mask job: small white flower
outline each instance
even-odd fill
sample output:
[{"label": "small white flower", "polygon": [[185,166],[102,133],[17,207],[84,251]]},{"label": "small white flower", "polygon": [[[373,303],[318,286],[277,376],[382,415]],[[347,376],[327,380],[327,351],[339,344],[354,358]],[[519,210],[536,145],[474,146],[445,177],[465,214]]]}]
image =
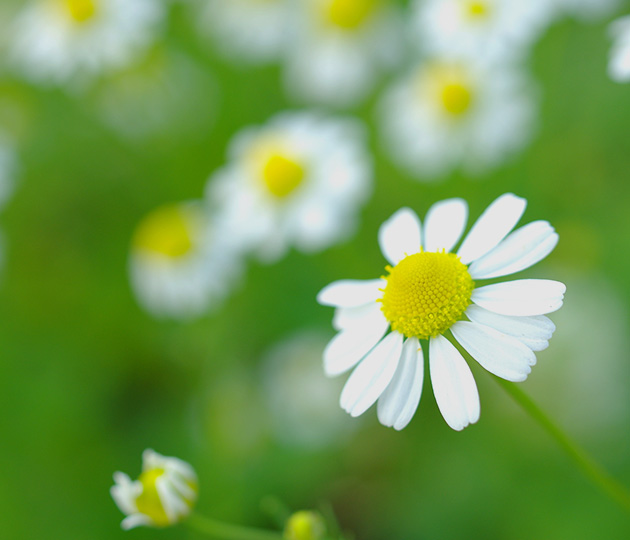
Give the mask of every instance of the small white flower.
[{"label": "small white flower", "polygon": [[421,180],[428,181],[461,166],[468,174],[479,174],[497,166],[512,154],[523,148],[530,139],[535,115],[535,93],[531,83],[524,73],[508,66],[491,65],[447,57],[422,63],[387,92],[381,104],[381,118],[383,142],[396,162]]},{"label": "small white flower", "polygon": [[256,63],[268,62],[279,59],[291,45],[294,29],[295,31],[293,0],[202,0],[203,11],[198,23],[204,35],[210,30],[218,48],[231,57]]},{"label": "small white flower", "polygon": [[610,58],[608,66],[608,72],[610,77],[615,81],[621,83],[630,81],[630,16],[625,16],[614,21],[610,26],[610,33],[613,39],[613,46],[610,53]]},{"label": "small white flower", "polygon": [[226,295],[240,268],[228,245],[228,240],[222,230],[212,222],[200,202],[189,202],[162,206],[150,213],[139,225],[134,235],[130,257],[130,278],[139,303],[149,312],[156,317],[187,318],[201,315],[204,311],[216,305]]},{"label": "small white flower", "polygon": [[195,472],[189,464],[177,458],[163,456],[148,448],[143,454],[142,473],[136,481],[132,481],[126,473],[118,472],[114,474],[115,485],[110,489],[111,495],[120,510],[127,516],[121,523],[122,528],[126,530],[139,526],[162,527],[173,525],[181,521],[189,515],[197,499],[198,491],[198,480]]},{"label": "small white flower", "polygon": [[381,423],[399,430],[407,425],[417,410],[423,385],[424,363],[419,340],[428,340],[429,371],[437,404],[448,425],[457,431],[478,420],[480,411],[478,391],[470,369],[458,350],[444,334],[448,332],[486,370],[509,381],[524,381],[537,361],[534,352],[545,349],[555,329],[554,324],[544,315],[561,308],[566,287],[560,282],[537,279],[521,279],[478,287],[474,280],[494,279],[524,270],[546,257],[556,245],[559,237],[547,221],[535,221],[511,232],[524,212],[526,200],[506,193],[492,203],[474,225],[457,250],[453,252],[465,229],[468,211],[465,201],[458,199],[445,200],[430,207],[423,225],[412,210],[403,208],[383,224],[379,232],[379,243],[384,256],[391,265],[386,267],[388,275],[379,279],[363,281],[337,281],[324,288],[318,295],[319,304],[337,307],[333,324],[339,332],[324,351],[324,369],[328,376],[338,375],[356,366],[342,390],[340,405],[353,416],[360,416],[378,400],[378,417]]},{"label": "small white flower", "polygon": [[547,6],[549,0],[416,0],[413,5],[412,28],[414,40],[420,45],[423,51],[433,54],[467,54],[473,58],[478,57],[495,60],[513,59],[522,57],[529,47],[540,35],[548,23],[550,12]]},{"label": "small white flower", "polygon": [[297,99],[340,106],[348,106],[365,98],[374,85],[380,72],[396,63],[402,51],[400,40],[401,36],[400,14],[391,2],[379,0],[305,0],[302,4],[301,16],[298,21],[295,43],[289,48],[285,76],[288,89]]},{"label": "small white flower", "polygon": [[19,13],[12,27],[10,53],[13,63],[31,80],[39,82],[63,83],[75,77],[81,81],[106,69],[118,68],[132,61],[135,56],[146,49],[153,39],[156,29],[164,16],[164,3],[153,0],[31,0]]},{"label": "small white flower", "polygon": [[304,252],[316,252],[347,238],[354,232],[359,208],[372,191],[371,162],[365,147],[365,132],[357,121],[327,118],[308,113],[284,113],[273,118],[263,127],[247,128],[237,135],[229,147],[229,164],[210,178],[207,190],[210,203],[220,215],[219,219],[230,233],[230,242],[241,251],[253,251],[262,259],[269,261],[280,258],[291,244]]}]

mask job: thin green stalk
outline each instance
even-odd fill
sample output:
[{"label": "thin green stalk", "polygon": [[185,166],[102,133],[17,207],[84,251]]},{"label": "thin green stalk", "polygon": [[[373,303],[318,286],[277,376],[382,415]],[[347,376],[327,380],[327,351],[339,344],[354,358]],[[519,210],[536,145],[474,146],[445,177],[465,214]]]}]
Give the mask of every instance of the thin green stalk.
[{"label": "thin green stalk", "polygon": [[531,399],[517,384],[495,377],[494,378],[514,400],[535,420],[543,427],[569,456],[587,478],[608,496],[630,513],[630,493],[627,488],[616,480],[585,451],[569,438]]},{"label": "thin green stalk", "polygon": [[284,540],[283,535],[278,532],[246,527],[224,523],[196,514],[192,514],[185,523],[192,529],[200,533],[207,535],[216,540]]}]

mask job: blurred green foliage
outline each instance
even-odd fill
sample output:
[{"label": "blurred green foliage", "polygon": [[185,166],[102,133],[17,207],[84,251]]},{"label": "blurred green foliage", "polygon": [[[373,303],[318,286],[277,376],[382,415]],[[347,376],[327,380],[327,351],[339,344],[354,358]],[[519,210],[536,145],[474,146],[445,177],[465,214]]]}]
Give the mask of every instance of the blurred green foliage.
[{"label": "blurred green foliage", "polygon": [[[468,199],[473,219],[498,195],[509,190],[529,199],[525,220],[549,219],[562,238],[553,256],[527,274],[568,282],[566,310],[572,310],[572,292],[603,281],[612,292],[595,311],[588,303],[566,317],[594,330],[564,335],[568,342],[596,342],[592,369],[613,365],[621,375],[616,418],[600,418],[606,430],[579,431],[580,440],[624,482],[630,485],[630,415],[628,353],[614,354],[595,329],[612,325],[627,334],[626,316],[630,301],[630,87],[611,83],[605,72],[609,44],[604,23],[588,25],[569,20],[557,22],[537,46],[529,66],[543,89],[538,133],[530,147],[517,158],[481,180],[455,174],[441,184],[423,185],[402,174],[381,154],[374,122],[374,99],[352,112],[369,123],[375,162],[375,193],[362,215],[362,227],[354,240],[312,257],[293,252],[276,265],[250,264],[244,283],[218,312],[188,324],[153,320],[136,305],[127,280],[128,245],[136,222],[159,203],[201,197],[207,176],[225,162],[225,149],[232,135],[246,125],[261,123],[278,111],[301,106],[284,100],[278,69],[236,66],[214,55],[211,47],[196,34],[185,6],[176,5],[161,46],[168,54],[185,56],[194,66],[196,87],[183,115],[175,115],[161,129],[141,137],[122,137],[96,112],[97,89],[82,95],[31,86],[6,74],[0,82],[0,118],[17,139],[22,167],[16,194],[0,218],[8,249],[0,292],[2,367],[0,394],[3,401],[0,488],[0,538],[13,539],[197,538],[184,529],[120,531],[121,515],[108,494],[113,470],[139,474],[141,452],[146,446],[191,462],[201,478],[199,510],[222,520],[271,527],[259,503],[274,494],[292,508],[309,508],[329,499],[343,524],[361,540],[499,540],[628,538],[630,520],[582,479],[544,433],[517,409],[484,371],[473,365],[482,401],[481,422],[459,434],[449,429],[440,416],[427,380],[419,412],[401,434],[380,426],[372,409],[349,441],[335,448],[300,449],[281,444],[265,426],[265,411],[252,407],[260,382],[260,358],[274,343],[305,327],[331,333],[331,312],[313,301],[319,288],[338,278],[369,278],[381,273],[384,265],[375,239],[379,224],[404,204],[423,214],[434,201],[455,195]],[[571,357],[556,378],[559,392],[543,381],[543,364],[560,361],[553,341],[524,387],[550,411],[569,410],[563,419],[578,426],[586,419],[571,416],[571,403],[592,399],[593,406],[578,409],[596,414],[599,395],[571,391]]]}]

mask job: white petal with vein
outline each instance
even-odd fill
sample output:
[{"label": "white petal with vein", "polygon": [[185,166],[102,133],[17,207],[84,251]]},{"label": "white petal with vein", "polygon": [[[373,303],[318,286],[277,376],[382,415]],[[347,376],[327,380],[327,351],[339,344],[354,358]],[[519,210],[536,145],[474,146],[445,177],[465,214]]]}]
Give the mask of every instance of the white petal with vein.
[{"label": "white petal with vein", "polygon": [[394,266],[406,256],[419,252],[421,244],[421,226],[420,221],[415,212],[408,208],[401,208],[379,228],[379,244],[382,252],[386,259]]},{"label": "white petal with vein", "polygon": [[454,324],[451,328],[454,337],[482,367],[501,378],[511,381],[518,382],[524,381],[531,371],[531,367],[536,363],[536,358],[532,350],[516,338],[502,333],[490,327],[476,323],[461,321]]},{"label": "white petal with vein", "polygon": [[373,280],[340,280],[330,284],[320,291],[317,298],[319,304],[337,307],[355,307],[375,301],[383,295],[379,289],[385,288],[386,281],[381,279]]},{"label": "white petal with vein", "polygon": [[402,350],[403,336],[397,332],[392,332],[381,341],[364,359],[355,369],[344,386],[339,403],[343,409],[354,417],[361,415],[371,406],[375,403],[392,379],[398,365]]},{"label": "white petal with vein", "polygon": [[476,222],[464,240],[458,252],[459,256],[463,264],[468,264],[489,252],[511,231],[518,222],[523,214],[527,204],[526,200],[509,193],[499,197],[487,208]]},{"label": "white petal with vein", "polygon": [[441,413],[447,423],[452,429],[460,431],[470,424],[475,422],[479,419],[480,411],[480,405],[477,387],[470,369],[462,356],[452,343],[442,336],[438,336],[430,340],[429,359],[431,380],[436,400]]},{"label": "white petal with vein", "polygon": [[360,306],[347,308],[337,308],[334,314],[332,324],[336,330],[341,330],[360,324],[364,317],[369,317],[376,316],[376,312],[381,313],[381,304],[374,301]]},{"label": "white petal with vein", "polygon": [[535,264],[547,256],[555,247],[558,241],[558,235],[550,224],[545,221],[535,221],[513,232],[495,248],[484,256],[472,263],[469,269],[470,274],[473,279],[486,279],[508,275],[525,269]]},{"label": "white petal with vein", "polygon": [[475,289],[472,295],[472,301],[481,307],[499,314],[517,316],[533,316],[546,314],[558,310],[562,305],[566,286],[562,283],[552,280],[524,279],[490,285]]},{"label": "white petal with vein", "polygon": [[446,252],[450,252],[459,240],[465,228],[468,214],[468,207],[466,202],[462,199],[449,199],[437,203],[432,206],[427,213],[424,229],[424,241],[423,245],[425,251],[434,252],[444,249]]},{"label": "white petal with vein", "polygon": [[399,430],[407,426],[415,414],[421,397],[424,374],[424,368],[423,355],[417,338],[411,338],[406,340],[403,346],[401,358],[394,377],[379,399],[377,408],[379,421],[384,425]]},{"label": "white petal with vein", "polygon": [[382,338],[387,330],[389,323],[379,311],[366,317],[358,324],[341,331],[329,342],[324,351],[324,371],[327,376],[336,376],[348,370],[358,363]]}]

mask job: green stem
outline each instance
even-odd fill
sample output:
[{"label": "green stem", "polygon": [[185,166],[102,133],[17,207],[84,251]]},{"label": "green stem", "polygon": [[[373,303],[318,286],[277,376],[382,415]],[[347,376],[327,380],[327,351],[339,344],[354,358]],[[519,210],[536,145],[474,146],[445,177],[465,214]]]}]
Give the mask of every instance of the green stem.
[{"label": "green stem", "polygon": [[558,444],[569,456],[587,478],[607,495],[628,512],[630,512],[630,492],[593,459],[589,454],[578,446],[544,413],[518,385],[499,378],[493,377],[514,400],[555,439]]},{"label": "green stem", "polygon": [[246,527],[224,523],[219,521],[196,514],[192,514],[185,522],[190,528],[217,540],[284,540],[283,534],[278,532]]}]

